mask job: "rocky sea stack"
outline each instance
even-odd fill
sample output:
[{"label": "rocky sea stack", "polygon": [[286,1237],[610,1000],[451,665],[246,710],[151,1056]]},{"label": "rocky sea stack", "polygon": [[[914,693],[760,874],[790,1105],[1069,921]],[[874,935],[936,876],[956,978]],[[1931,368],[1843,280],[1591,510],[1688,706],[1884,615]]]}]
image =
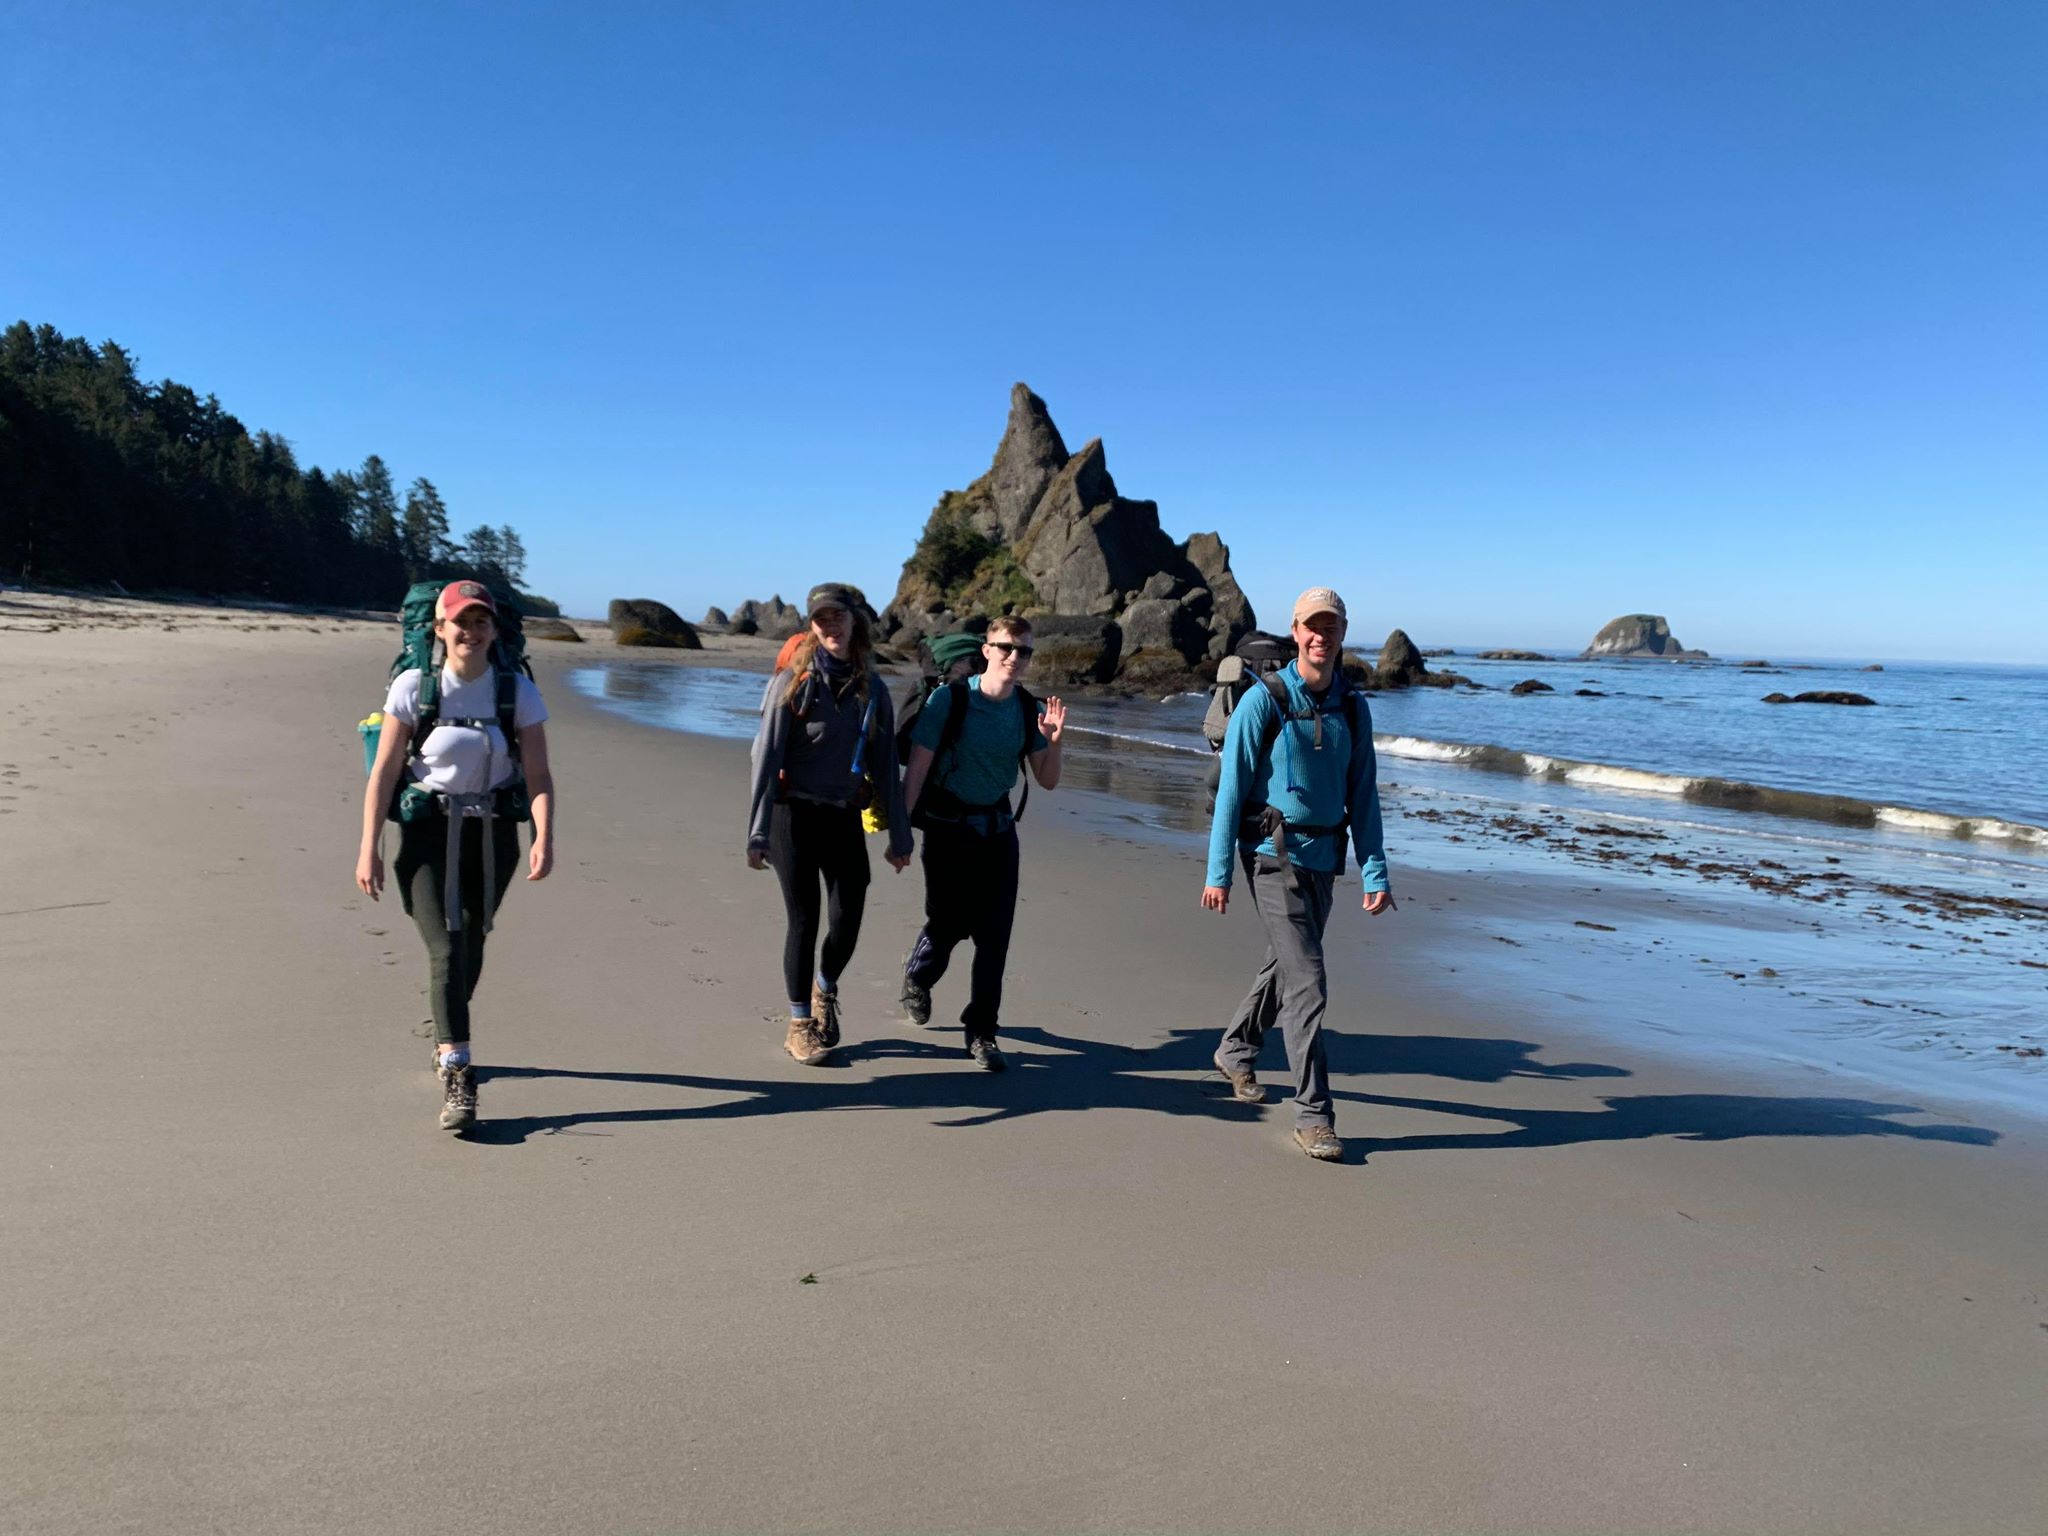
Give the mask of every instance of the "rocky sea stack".
[{"label": "rocky sea stack", "polygon": [[1709,659],[1706,652],[1686,650],[1672,633],[1664,616],[1645,614],[1633,614],[1619,617],[1602,627],[1582,655],[1587,658],[1606,657],[1700,660]]},{"label": "rocky sea stack", "polygon": [[616,644],[623,646],[686,649],[701,649],[701,642],[694,628],[666,605],[651,599],[616,599],[609,604],[607,620]]},{"label": "rocky sea stack", "polygon": [[891,646],[906,650],[923,637],[967,628],[970,620],[1008,612],[1031,617],[1041,642],[1039,676],[1046,685],[1109,682],[1132,688],[1181,685],[1196,669],[1226,656],[1256,625],[1253,610],[1230,571],[1228,551],[1216,533],[1199,533],[1177,544],[1161,529],[1156,502],[1126,499],[1111,478],[1100,438],[1070,454],[1043,401],[1022,383],[1013,387],[1008,423],[988,471],[966,488],[941,495],[879,621],[878,636]]}]

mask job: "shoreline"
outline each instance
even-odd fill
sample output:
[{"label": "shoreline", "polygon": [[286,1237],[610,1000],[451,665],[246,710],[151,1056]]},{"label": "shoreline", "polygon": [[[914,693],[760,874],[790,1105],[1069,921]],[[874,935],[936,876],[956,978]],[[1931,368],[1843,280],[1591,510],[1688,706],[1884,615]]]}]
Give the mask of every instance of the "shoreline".
[{"label": "shoreline", "polygon": [[[1935,1097],[1959,1107],[2048,1119],[2048,1034],[2032,998],[2048,991],[2048,903],[1996,888],[1997,878],[1958,883],[1967,871],[1904,873],[1849,846],[1754,849],[1724,827],[1687,827],[1607,808],[1508,804],[1394,781],[1384,789],[1397,893],[1421,873],[1445,883],[1431,898],[1462,923],[1437,941],[1496,1001],[1526,1001],[1534,974],[1558,1025],[1606,1041],[1649,1032],[1667,1051],[1784,1081],[1823,1069],[1871,1086]],[[1140,754],[1080,725],[1066,778],[1090,803],[1089,824],[1115,836],[1136,833],[1190,859],[1207,836],[1195,777],[1206,758],[1172,748]],[[652,731],[686,732],[658,698],[648,708],[595,700]],[[752,719],[755,689],[741,686],[743,714],[711,720],[713,740]]]}]

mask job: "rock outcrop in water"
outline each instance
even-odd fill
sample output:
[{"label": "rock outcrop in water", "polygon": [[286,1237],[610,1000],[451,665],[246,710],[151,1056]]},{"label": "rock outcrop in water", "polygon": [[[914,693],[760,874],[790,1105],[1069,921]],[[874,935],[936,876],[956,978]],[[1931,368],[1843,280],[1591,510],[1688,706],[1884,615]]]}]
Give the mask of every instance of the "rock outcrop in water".
[{"label": "rock outcrop in water", "polygon": [[1686,650],[1671,632],[1667,621],[1662,615],[1632,614],[1619,617],[1602,627],[1582,655],[1587,658],[1602,657],[1700,660],[1709,659],[1706,652]]},{"label": "rock outcrop in water", "polygon": [[1199,533],[1178,544],[1161,530],[1156,503],[1123,497],[1111,477],[1100,438],[1070,454],[1042,399],[1020,383],[1012,391],[1008,423],[989,470],[963,490],[945,492],[935,507],[877,628],[880,639],[902,650],[927,636],[960,629],[971,616],[1012,612],[1030,616],[1040,639],[1057,642],[1040,648],[1066,677],[1149,687],[1187,678],[1192,668],[1224,657],[1255,625],[1255,615],[1229,567],[1228,549],[1215,533]]},{"label": "rock outcrop in water", "polygon": [[1875,700],[1855,692],[1819,690],[1803,692],[1794,696],[1788,696],[1780,692],[1775,692],[1764,697],[1762,701],[1769,704],[1801,703],[1852,706],[1875,706]]},{"label": "rock outcrop in water", "polygon": [[1388,635],[1375,665],[1352,675],[1365,686],[1391,690],[1420,686],[1436,687],[1479,687],[1461,674],[1430,672],[1421,652],[1404,631],[1397,628]]}]

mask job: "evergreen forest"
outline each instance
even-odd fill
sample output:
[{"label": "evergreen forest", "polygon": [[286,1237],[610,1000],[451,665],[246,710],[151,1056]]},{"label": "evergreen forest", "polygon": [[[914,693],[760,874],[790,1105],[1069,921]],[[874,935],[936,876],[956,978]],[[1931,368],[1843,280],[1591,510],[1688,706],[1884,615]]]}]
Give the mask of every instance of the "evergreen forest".
[{"label": "evergreen forest", "polygon": [[389,466],[374,453],[353,471],[300,467],[286,438],[264,429],[252,433],[214,397],[168,379],[153,384],[139,378],[134,357],[112,340],[97,346],[21,320],[0,333],[0,576],[26,582],[357,606],[392,608],[413,580],[475,578],[514,596],[526,613],[554,613],[553,603],[521,593],[527,555],[514,527],[479,525],[457,540],[451,533],[450,511],[430,479],[418,477],[400,494]]}]

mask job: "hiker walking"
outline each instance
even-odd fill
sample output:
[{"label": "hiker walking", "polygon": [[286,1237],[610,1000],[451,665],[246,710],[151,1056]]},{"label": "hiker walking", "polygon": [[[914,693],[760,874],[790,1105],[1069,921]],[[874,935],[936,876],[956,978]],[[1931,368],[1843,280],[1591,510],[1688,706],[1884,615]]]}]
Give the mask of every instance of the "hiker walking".
[{"label": "hiker walking", "polygon": [[1020,617],[1002,616],[990,621],[984,645],[985,671],[932,693],[915,726],[904,795],[923,834],[926,921],[907,960],[903,998],[907,1016],[920,1026],[931,1021],[931,988],[943,977],[955,945],[969,939],[974,945],[969,1000],[961,1015],[968,1055],[985,1071],[1003,1071],[1007,1064],[994,1039],[1019,882],[1019,845],[1010,792],[1027,762],[1032,777],[1047,791],[1058,785],[1066,707],[1056,696],[1039,704],[1018,681],[1034,655],[1031,625]]},{"label": "hiker walking", "polygon": [[1277,1021],[1294,1081],[1295,1142],[1310,1158],[1340,1160],[1322,1033],[1328,991],[1322,944],[1349,828],[1362,873],[1364,911],[1375,916],[1395,910],[1387,873],[1370,716],[1365,697],[1342,676],[1341,657],[1347,622],[1344,601],[1330,588],[1316,587],[1298,597],[1291,622],[1298,658],[1249,689],[1231,713],[1222,754],[1201,906],[1220,915],[1228,907],[1234,851],[1269,941],[1262,968],[1219,1044],[1214,1060],[1240,1102],[1263,1102],[1254,1067],[1264,1035]]},{"label": "hiker walking", "polygon": [[[887,823],[889,863],[899,874],[910,862],[912,843],[898,766],[893,704],[871,660],[872,640],[864,604],[852,589],[830,582],[812,590],[807,599],[808,627],[769,686],[751,755],[752,781],[746,856],[750,869],[774,868],[788,915],[783,960],[790,1019],[784,1049],[801,1064],[821,1064],[841,1040],[838,983],[858,941],[870,871],[863,818]],[[819,950],[821,883],[825,900],[823,948]]]},{"label": "hiker walking", "polygon": [[471,1003],[483,966],[485,938],[519,861],[517,825],[530,817],[533,827],[526,878],[541,881],[553,867],[554,788],[547,755],[544,702],[504,631],[517,631],[516,613],[503,620],[488,588],[471,580],[449,583],[432,599],[430,632],[415,633],[411,614],[434,588],[421,586],[407,597],[408,647],[423,663],[400,669],[388,688],[366,793],[356,883],[375,900],[385,884],[380,832],[387,817],[400,822],[400,842],[392,872],[405,910],[414,920],[428,951],[430,1003],[436,1036],[435,1065],[444,1096],[439,1125],[457,1133],[473,1125],[477,1115],[476,1079],[471,1059]]}]

